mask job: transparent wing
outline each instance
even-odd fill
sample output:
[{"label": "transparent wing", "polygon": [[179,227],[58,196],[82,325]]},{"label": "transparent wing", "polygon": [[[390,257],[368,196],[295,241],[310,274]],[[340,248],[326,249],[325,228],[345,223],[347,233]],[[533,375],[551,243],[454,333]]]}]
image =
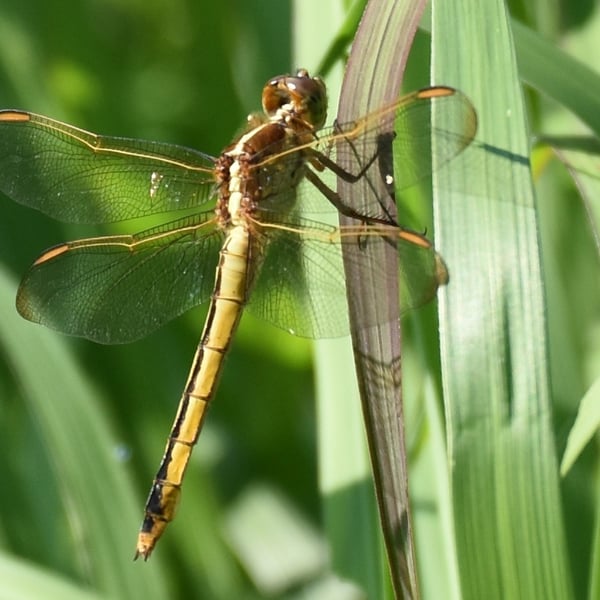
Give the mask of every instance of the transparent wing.
[{"label": "transparent wing", "polygon": [[[294,224],[278,223],[263,227],[263,234],[268,235],[268,251],[249,300],[248,311],[298,336],[317,338],[337,337],[349,333],[344,269],[342,258],[342,245],[352,245],[352,260],[363,266],[367,266],[366,253],[369,246],[375,244],[389,244],[397,249],[399,261],[398,280],[401,308],[402,312],[423,305],[434,297],[438,286],[446,282],[447,274],[443,263],[426,238],[397,226],[361,226],[354,228],[339,228],[303,219],[294,219]],[[382,264],[381,271],[386,277],[396,277]],[[391,310],[388,319],[395,318]],[[364,322],[366,328],[374,323]]]},{"label": "transparent wing", "polygon": [[66,243],[50,249],[40,256],[23,279],[17,295],[17,308],[23,317],[68,334],[83,337],[105,344],[126,343],[143,337],[194,306],[208,300],[212,291],[219,250],[223,240],[221,230],[215,226],[213,212],[185,219],[146,231],[141,234],[93,238]]},{"label": "transparent wing", "polygon": [[394,103],[350,123],[337,124],[338,131],[321,141],[331,147],[337,145],[336,153],[351,157],[351,162],[356,166],[351,172],[358,173],[372,157],[377,156],[378,163],[391,157],[389,151],[393,150],[395,162],[402,164],[402,179],[396,183],[398,188],[408,187],[431,175],[433,170],[445,164],[471,144],[477,132],[477,114],[469,99],[459,91],[445,86],[437,86],[416,91],[404,96]]},{"label": "transparent wing", "polygon": [[209,200],[213,194],[214,180],[213,174],[214,162],[212,158],[195,150],[163,143],[112,137],[103,137],[39,115],[25,112],[0,110],[0,190],[17,202],[36,209],[64,222],[83,223],[113,222],[199,206]]}]

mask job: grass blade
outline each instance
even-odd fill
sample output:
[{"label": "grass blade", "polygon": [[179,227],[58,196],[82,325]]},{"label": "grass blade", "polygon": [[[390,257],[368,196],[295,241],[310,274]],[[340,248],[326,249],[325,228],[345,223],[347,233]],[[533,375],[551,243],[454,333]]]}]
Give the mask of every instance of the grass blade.
[{"label": "grass blade", "polygon": [[[132,554],[140,512],[131,483],[117,457],[117,446],[96,392],[82,376],[64,343],[53,334],[40,327],[26,323],[18,316],[14,308],[15,281],[0,270],[0,340],[5,355],[37,429],[34,435],[41,435],[51,464],[55,471],[56,484],[67,511],[64,517],[57,513],[41,514],[39,523],[32,523],[31,534],[51,541],[53,528],[64,526],[65,518],[71,530],[71,547],[63,550],[71,555],[66,563],[82,577],[88,578],[96,588],[116,598],[141,598],[162,588],[160,561],[156,561],[155,568],[148,573],[133,567]],[[50,562],[56,549],[51,543],[45,548]],[[39,494],[50,494],[43,490],[32,490]]]},{"label": "grass blade", "polygon": [[[529,169],[519,157],[529,156],[526,122],[509,26],[503,2],[437,2],[433,18],[433,75],[436,80],[458,87],[470,97],[479,112],[479,140],[485,144],[483,166],[475,174],[462,163],[436,176],[437,202],[436,232],[439,248],[449,264],[451,283],[441,296],[442,355],[456,551],[463,598],[562,598],[571,597],[551,417],[544,295],[534,194]],[[453,194],[449,189],[471,190],[471,194]]]}]

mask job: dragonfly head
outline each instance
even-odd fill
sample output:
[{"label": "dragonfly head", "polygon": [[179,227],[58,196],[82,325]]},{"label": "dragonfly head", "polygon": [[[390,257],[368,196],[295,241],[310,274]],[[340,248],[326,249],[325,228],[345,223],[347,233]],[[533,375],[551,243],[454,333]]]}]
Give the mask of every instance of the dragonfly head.
[{"label": "dragonfly head", "polygon": [[265,113],[271,118],[289,118],[303,121],[311,126],[315,130],[320,129],[325,123],[327,112],[327,98],[326,87],[322,79],[318,77],[311,77],[306,69],[299,69],[295,76],[289,75],[282,75],[269,80],[263,89],[262,102]]}]

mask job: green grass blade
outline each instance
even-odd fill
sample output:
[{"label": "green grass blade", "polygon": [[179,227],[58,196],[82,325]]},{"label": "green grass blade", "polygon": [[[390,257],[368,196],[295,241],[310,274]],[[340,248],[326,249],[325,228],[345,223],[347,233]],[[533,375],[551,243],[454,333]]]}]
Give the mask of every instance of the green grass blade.
[{"label": "green grass blade", "polygon": [[585,447],[600,428],[600,380],[597,380],[591,387],[581,400],[578,414],[575,422],[569,433],[567,444],[561,463],[561,475],[565,475],[576,461]]},{"label": "green grass blade", "polygon": [[2,597],[11,600],[31,600],[35,598],[42,598],[46,600],[100,600],[108,597],[80,587],[65,578],[61,578],[54,572],[50,572],[40,567],[0,553],[0,579],[2,583]]},{"label": "green grass blade", "polygon": [[515,49],[517,53],[519,74],[522,79],[538,90],[553,98],[576,115],[600,136],[600,115],[597,110],[598,99],[600,95],[600,75],[576,60],[532,30],[516,21],[511,22],[514,35]]},{"label": "green grass blade", "polygon": [[[463,598],[571,598],[551,416],[544,294],[534,194],[528,167],[520,157],[529,157],[527,130],[510,29],[503,2],[448,2],[436,3],[433,13],[433,80],[456,86],[470,97],[479,113],[479,140],[504,152],[486,152],[481,146],[475,151],[485,153],[476,172],[462,161],[437,176],[436,242],[449,267],[451,283],[441,296],[440,319],[443,370],[456,551]],[[464,195],[446,191],[456,189],[472,191]]]},{"label": "green grass blade", "polygon": [[[18,316],[14,307],[15,282],[3,269],[0,273],[0,340],[4,355],[35,425],[32,435],[41,436],[51,465],[54,469],[56,481],[67,514],[39,514],[40,522],[31,524],[33,528],[27,535],[40,537],[40,542],[52,537],[52,530],[66,522],[71,530],[71,547],[63,550],[71,555],[65,564],[96,588],[115,598],[145,598],[161,590],[166,593],[162,585],[160,561],[156,561],[150,572],[132,561],[136,535],[136,526],[141,516],[139,504],[122,464],[117,457],[117,444],[102,410],[98,394],[82,376],[63,341],[43,328],[25,322]],[[48,563],[56,560],[51,554],[57,550],[50,543],[46,548]],[[30,492],[44,496],[49,493],[43,489],[34,489]],[[35,503],[37,498],[27,498],[28,503]]]}]

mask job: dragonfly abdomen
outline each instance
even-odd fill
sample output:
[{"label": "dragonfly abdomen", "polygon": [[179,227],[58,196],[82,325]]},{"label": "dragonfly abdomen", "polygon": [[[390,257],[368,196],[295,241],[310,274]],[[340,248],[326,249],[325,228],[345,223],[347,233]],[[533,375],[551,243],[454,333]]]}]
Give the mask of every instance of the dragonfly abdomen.
[{"label": "dragonfly abdomen", "polygon": [[151,489],[146,505],[144,518],[138,538],[136,557],[147,559],[168,523],[173,519],[181,492],[181,484],[193,447],[196,442],[221,372],[224,358],[240,319],[247,296],[249,280],[248,260],[250,235],[242,225],[231,228],[221,250],[214,290],[205,326],[180,403],[160,466]]}]

